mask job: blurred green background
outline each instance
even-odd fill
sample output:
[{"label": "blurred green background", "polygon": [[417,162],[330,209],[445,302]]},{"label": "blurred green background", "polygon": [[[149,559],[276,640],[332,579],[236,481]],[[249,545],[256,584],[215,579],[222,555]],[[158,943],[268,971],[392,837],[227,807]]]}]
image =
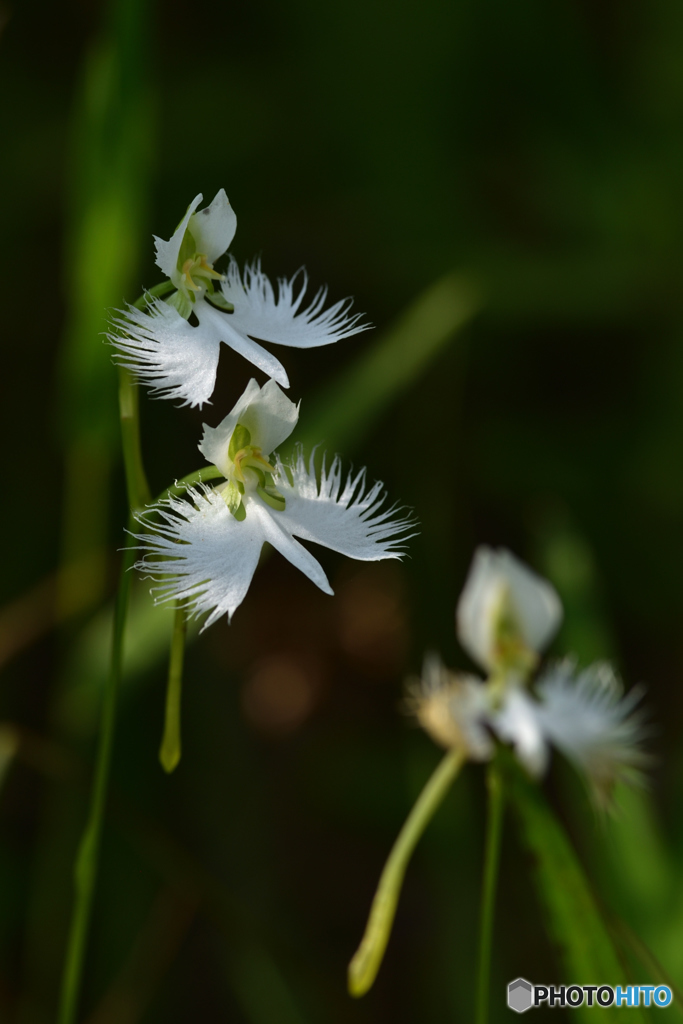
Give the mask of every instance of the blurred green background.
[{"label": "blurred green background", "polygon": [[[359,940],[382,863],[412,802],[441,755],[400,712],[404,676],[417,672],[425,649],[439,649],[450,665],[469,667],[453,635],[453,610],[476,543],[505,544],[553,580],[565,601],[566,621],[555,651],[614,659],[628,684],[646,682],[653,758],[649,793],[627,803],[617,823],[598,822],[572,772],[557,762],[545,787],[604,903],[640,935],[676,982],[683,985],[683,761],[681,757],[683,650],[683,9],[677,1],[410,0],[321,4],[302,0],[195,8],[130,1],[56,4],[0,5],[2,180],[4,515],[0,626],[0,764],[7,769],[0,794],[0,1022],[40,1024],[54,1019],[71,897],[72,860],[85,813],[126,498],[119,456],[115,374],[103,340],[107,311],[158,282],[150,235],[169,236],[192,196],[225,187],[239,219],[233,252],[241,262],[260,253],[270,276],[291,274],[305,263],[314,287],[327,282],[332,300],[351,294],[377,330],[310,353],[279,349],[302,407],[300,439],[323,442],[385,482],[392,499],[413,507],[422,527],[405,562],[363,565],[320,553],[337,595],[328,599],[279,556],[266,560],[233,623],[214,626],[188,650],[184,695],[184,756],[170,779],[158,767],[170,614],[152,610],[144,584],[136,587],[108,818],[81,1017],[90,1024],[196,1020],[286,1024],[471,1022],[484,813],[482,770],[468,769],[431,825],[410,868],[387,956],[374,990],[359,1003],[345,995],[345,968]],[[492,1021],[505,1018],[504,985],[513,977],[569,983],[530,881],[530,862],[511,815],[506,822],[493,968]],[[145,461],[154,493],[202,463],[196,449],[202,422],[219,423],[255,371],[224,347],[213,404],[201,413],[141,397]]]}]

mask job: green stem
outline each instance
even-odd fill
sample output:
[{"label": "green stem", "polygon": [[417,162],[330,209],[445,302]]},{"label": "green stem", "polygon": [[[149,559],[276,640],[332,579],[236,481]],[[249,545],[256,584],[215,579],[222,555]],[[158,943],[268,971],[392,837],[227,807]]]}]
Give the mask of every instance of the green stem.
[{"label": "green stem", "polygon": [[[128,499],[130,507],[134,509],[141,509],[151,501],[151,494],[144,468],[141,450],[138,389],[131,372],[119,365],[119,406],[122,444]],[[174,288],[172,282],[164,281],[154,287],[137,299],[133,305],[139,309],[144,309],[150,296],[160,297]]]},{"label": "green stem", "polygon": [[446,754],[430,778],[412,809],[392,849],[379,881],[362,941],[349,966],[348,973],[348,984],[350,995],[361,996],[371,987],[378,972],[389,937],[406,868],[413,851],[424,830],[448,791],[464,760],[462,753],[454,750]]},{"label": "green stem", "polygon": [[491,956],[494,912],[502,833],[503,809],[504,804],[502,778],[499,770],[494,763],[489,766],[487,776],[488,806],[480,924],[479,959],[477,985],[477,1001],[476,1024],[487,1024],[488,1018]]},{"label": "green stem", "polygon": [[[73,1024],[76,1018],[84,964],[84,958],[96,880],[103,821],[114,737],[117,700],[122,668],[123,645],[131,576],[130,570],[135,557],[134,539],[130,537],[124,551],[114,617],[111,666],[103,698],[98,753],[92,790],[89,816],[81,841],[75,865],[75,897],[63,976],[58,1024]],[[135,526],[131,515],[129,529]]]},{"label": "green stem", "polygon": [[130,371],[119,365],[119,402],[122,444],[129,507],[133,509],[141,509],[151,501],[151,495],[144,468],[142,457],[140,433],[138,390]]},{"label": "green stem", "polygon": [[171,280],[166,280],[156,285],[141,295],[133,304],[134,307],[144,311],[148,303],[150,297],[157,298],[161,298],[176,288]]},{"label": "green stem", "polygon": [[180,715],[182,677],[187,621],[184,606],[177,602],[175,614],[170,656],[166,703],[165,726],[159,755],[162,766],[166,772],[171,773],[179,762],[181,755],[181,738]]},{"label": "green stem", "polygon": [[[129,536],[125,547],[115,608],[110,671],[103,699],[97,758],[88,820],[80,844],[74,869],[75,896],[63,975],[58,1024],[75,1024],[82,979],[85,954],[97,874],[107,790],[111,766],[119,686],[122,673],[123,645],[129,598],[131,575],[129,571],[135,559],[134,538]],[[150,502],[150,491],[143,464],[140,437],[138,392],[131,373],[119,366],[119,404],[122,444],[128,500],[131,511],[128,524],[129,532],[135,528],[134,512],[141,509]],[[164,282],[147,293],[158,296],[170,290],[171,282]],[[141,309],[147,299],[145,295],[134,304]]]},{"label": "green stem", "polygon": [[177,496],[182,495],[185,491],[196,483],[207,482],[214,479],[221,478],[225,475],[214,466],[210,465],[197,470],[176,481],[175,485],[169,487],[159,494],[155,500],[155,504],[172,495]]}]

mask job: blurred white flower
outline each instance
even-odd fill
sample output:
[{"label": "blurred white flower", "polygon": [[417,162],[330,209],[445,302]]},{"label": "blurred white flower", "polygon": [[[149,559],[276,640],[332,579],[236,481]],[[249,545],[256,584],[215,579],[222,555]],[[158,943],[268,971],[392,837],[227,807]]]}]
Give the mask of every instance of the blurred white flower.
[{"label": "blurred white flower", "polygon": [[469,760],[482,761],[490,759],[495,749],[487,723],[491,708],[490,691],[482,681],[470,675],[455,674],[446,668],[436,654],[432,653],[425,657],[422,674],[419,681],[409,686],[407,701],[407,707],[434,741],[448,749],[459,749]]},{"label": "blurred white flower", "polygon": [[[371,325],[360,323],[361,314],[349,315],[350,300],[342,300],[323,311],[328,291],[321,288],[307,307],[303,306],[308,279],[303,269],[291,279],[278,279],[277,293],[257,262],[245,268],[243,278],[232,257],[226,275],[214,271],[214,262],[227,251],[236,230],[236,217],[222,188],[208,207],[196,212],[203,195],[196,196],[170,240],[156,238],[157,264],[178,290],[167,300],[150,298],[145,312],[130,306],[114,318],[110,341],[118,349],[117,360],[162,397],[180,399],[183,405],[201,406],[209,400],[215,385],[221,342],[225,343],[284,387],[290,386],[282,363],[254,339],[297,348],[309,348],[330,344],[367,329]],[[195,327],[187,321],[193,312],[198,320]]]},{"label": "blurred white flower", "polygon": [[562,620],[561,603],[553,587],[534,573],[505,549],[494,550],[488,547],[479,547],[476,552],[456,612],[457,632],[463,646],[477,663],[490,672],[507,672],[526,674],[535,664],[539,654],[551,640]]},{"label": "blurred white flower", "polygon": [[335,458],[328,470],[324,465],[318,482],[312,457],[307,466],[300,451],[291,466],[270,458],[274,449],[291,433],[298,419],[298,409],[271,379],[262,389],[253,379],[231,412],[216,429],[205,425],[200,450],[224,475],[227,481],[213,489],[203,485],[189,490],[189,501],[172,496],[137,517],[149,532],[137,537],[148,554],[135,565],[158,581],[156,602],[183,599],[195,614],[209,613],[204,629],[225,613],[229,620],[246,595],[266,540],[327,594],[333,593],[321,565],[296,538],[317,543],[351,557],[367,561],[402,557],[402,548],[414,523],[392,507],[383,509],[385,498],[380,482],[366,488],[365,470],[349,475],[343,484],[340,460]]}]

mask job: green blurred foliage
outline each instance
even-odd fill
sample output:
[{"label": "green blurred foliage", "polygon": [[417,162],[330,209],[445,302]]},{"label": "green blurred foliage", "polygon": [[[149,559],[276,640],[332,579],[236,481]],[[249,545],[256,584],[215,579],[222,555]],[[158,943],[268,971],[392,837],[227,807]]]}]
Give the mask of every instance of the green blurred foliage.
[{"label": "green blurred foliage", "polygon": [[[96,1024],[217,1019],[241,1023],[470,1021],[485,795],[479,769],[466,771],[428,831],[411,865],[387,956],[375,988],[361,1003],[348,1000],[343,983],[385,854],[440,754],[400,713],[402,683],[430,646],[464,668],[453,632],[453,609],[475,544],[504,543],[554,580],[566,604],[566,622],[556,650],[615,659],[628,684],[646,681],[653,756],[650,790],[627,801],[617,822],[597,822],[574,775],[557,763],[546,789],[605,905],[639,935],[676,983],[683,984],[681,864],[683,837],[681,578],[683,574],[683,202],[683,13],[676,0],[616,4],[606,0],[482,0],[325,4],[303,0],[191,10],[173,1],[153,10],[146,31],[116,19],[131,6],[38,3],[0,8],[4,202],[0,206],[6,291],[3,400],[7,492],[2,599],[29,595],[0,625],[23,648],[5,668],[0,714],[20,743],[0,793],[0,1021],[37,1024],[53,1019],[69,909],[71,865],[85,810],[109,613],[105,603],[46,633],[54,615],[52,590],[31,590],[57,568],[77,515],[112,551],[105,582],[109,600],[126,509],[123,476],[112,445],[114,374],[102,339],[108,303],[118,305],[157,281],[150,232],[168,236],[192,196],[226,187],[240,221],[233,251],[240,261],[261,253],[269,275],[291,274],[305,262],[314,287],[327,282],[333,299],[352,293],[378,329],[325,349],[285,353],[294,398],[302,397],[301,438],[323,441],[385,481],[391,497],[414,508],[422,530],[403,565],[354,565],[322,553],[337,595],[328,599],[279,558],[266,559],[232,625],[214,625],[187,652],[183,761],[170,779],[157,764],[164,700],[164,617],[137,591],[95,922],[88,962],[83,1018]],[[494,952],[492,1020],[504,1019],[503,984],[517,975],[557,981],[563,964],[547,934],[513,818],[506,825]],[[198,467],[201,422],[218,423],[253,371],[225,349],[213,404],[200,413],[141,397],[144,451],[153,493]],[[432,290],[450,279],[472,290],[462,329],[405,328]],[[109,211],[93,266],[77,247],[98,209]],[[113,120],[105,139],[86,120],[107,80]],[[73,450],[85,436],[92,464],[73,502]],[[119,88],[105,74],[112,53],[138,68]],[[75,271],[91,282],[79,313],[74,303]],[[30,294],[19,284],[28,269],[37,271]]]}]

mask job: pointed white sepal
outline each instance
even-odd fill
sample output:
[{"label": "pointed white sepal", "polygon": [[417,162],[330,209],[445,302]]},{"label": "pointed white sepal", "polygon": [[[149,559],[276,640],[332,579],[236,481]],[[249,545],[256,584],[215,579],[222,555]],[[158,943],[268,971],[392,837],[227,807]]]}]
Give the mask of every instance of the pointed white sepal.
[{"label": "pointed white sepal", "polygon": [[476,551],[456,612],[457,632],[463,646],[477,663],[491,672],[499,667],[500,653],[498,647],[499,634],[502,626],[515,635],[514,639],[535,655],[540,653],[550,641],[562,622],[562,605],[552,585],[537,575],[505,549],[496,550],[483,546]]},{"label": "pointed white sepal", "polygon": [[207,460],[212,463],[227,476],[231,461],[228,453],[231,437],[238,423],[247,428],[251,436],[251,444],[259,447],[267,458],[292,432],[298,420],[299,406],[292,402],[272,379],[261,388],[252,377],[243,394],[230,412],[216,428],[203,424],[204,434],[198,447]]}]

